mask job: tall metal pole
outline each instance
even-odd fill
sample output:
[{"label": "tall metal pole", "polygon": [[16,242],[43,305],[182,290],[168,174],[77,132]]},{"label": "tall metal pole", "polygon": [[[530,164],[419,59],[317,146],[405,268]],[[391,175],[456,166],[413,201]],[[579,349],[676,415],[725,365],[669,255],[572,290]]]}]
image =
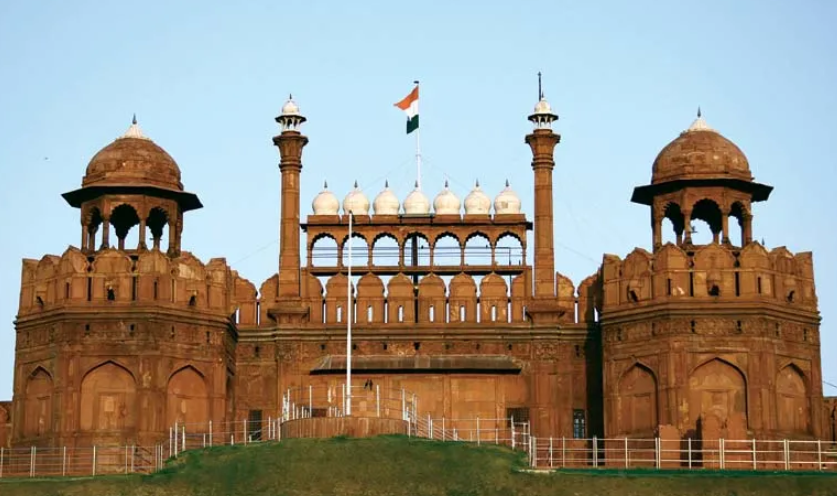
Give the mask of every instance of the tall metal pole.
[{"label": "tall metal pole", "polygon": [[347,334],[346,357],[346,385],[347,389],[346,396],[347,401],[346,406],[346,415],[351,417],[351,369],[352,347],[352,322],[353,318],[352,307],[352,271],[352,240],[353,212],[349,210],[348,239],[347,237],[348,249],[348,261],[347,270],[348,274],[347,307]]},{"label": "tall metal pole", "polygon": [[[417,171],[417,187],[421,190],[421,163],[420,140],[420,122],[419,127],[415,129],[416,133],[416,149]],[[418,87],[420,81],[417,80],[413,82]]]}]

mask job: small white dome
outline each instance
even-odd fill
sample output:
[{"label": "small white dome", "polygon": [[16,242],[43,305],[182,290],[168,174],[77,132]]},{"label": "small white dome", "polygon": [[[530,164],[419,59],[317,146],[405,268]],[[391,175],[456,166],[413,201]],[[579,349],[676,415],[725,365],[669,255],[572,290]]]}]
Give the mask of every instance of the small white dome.
[{"label": "small white dome", "polygon": [[400,206],[400,203],[396,195],[389,189],[388,182],[385,182],[385,187],[376,197],[374,201],[374,213],[377,215],[398,215]]},{"label": "small white dome", "polygon": [[289,99],[283,106],[281,111],[281,115],[286,116],[297,116],[301,115],[298,105],[296,104],[291,95],[289,95]]},{"label": "small white dome", "polygon": [[534,108],[534,114],[552,114],[551,106],[545,98],[541,98]]},{"label": "small white dome", "polygon": [[430,202],[426,195],[422,194],[417,181],[414,189],[406,198],[403,205],[405,214],[410,215],[428,215],[430,212]]},{"label": "small white dome", "polygon": [[370,204],[368,199],[364,193],[360,190],[356,181],[355,181],[353,190],[344,198],[343,207],[344,214],[351,213],[355,215],[368,215],[368,212]]},{"label": "small white dome", "polygon": [[444,188],[435,198],[433,204],[435,214],[440,215],[460,215],[461,203],[459,199],[449,188],[448,182],[446,179]]},{"label": "small white dome", "polygon": [[466,197],[464,202],[465,206],[465,215],[484,215],[489,213],[491,202],[490,198],[480,189],[479,181],[477,180],[473,189]]},{"label": "small white dome", "polygon": [[500,214],[519,214],[521,210],[521,201],[517,194],[510,188],[508,179],[506,182],[506,187],[495,197],[494,204],[495,215]]},{"label": "small white dome", "polygon": [[328,188],[327,182],[324,182],[324,188],[315,198],[312,203],[314,215],[337,215],[339,210],[340,204],[338,199]]}]

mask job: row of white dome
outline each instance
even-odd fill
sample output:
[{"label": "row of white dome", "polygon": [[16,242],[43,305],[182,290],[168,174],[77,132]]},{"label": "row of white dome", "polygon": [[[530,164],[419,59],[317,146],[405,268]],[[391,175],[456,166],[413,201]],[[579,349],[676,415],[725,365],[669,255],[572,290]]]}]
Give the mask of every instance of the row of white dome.
[{"label": "row of white dome", "polygon": [[[398,215],[402,212],[406,215],[430,215],[431,202],[418,186],[406,197],[402,206],[397,197],[390,189],[387,182],[384,189],[376,196],[373,205],[375,215]],[[432,205],[435,215],[460,215],[462,202],[450,189],[446,180],[444,189],[435,198]],[[478,180],[474,187],[464,200],[465,215],[488,215],[491,207],[491,200],[480,188]],[[505,188],[496,197],[493,203],[495,214],[518,214],[522,211],[520,197],[510,188],[508,180]],[[329,190],[326,182],[323,190],[315,198],[312,204],[314,215],[338,215],[340,203],[337,197]],[[343,213],[351,212],[355,215],[369,215],[370,202],[355,182],[354,188],[343,200]]]}]

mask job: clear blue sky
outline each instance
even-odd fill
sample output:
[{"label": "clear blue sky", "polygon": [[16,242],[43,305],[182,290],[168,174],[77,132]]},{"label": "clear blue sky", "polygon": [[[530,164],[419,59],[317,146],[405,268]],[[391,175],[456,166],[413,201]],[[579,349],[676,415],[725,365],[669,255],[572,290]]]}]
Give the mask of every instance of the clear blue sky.
[{"label": "clear blue sky", "polygon": [[658,151],[690,124],[699,104],[709,124],[737,143],[746,152],[757,180],[777,187],[769,202],[755,206],[754,234],[771,248],[785,244],[793,251],[813,250],[821,310],[824,378],[837,384],[837,340],[834,323],[837,296],[835,224],[824,201],[835,199],[837,135],[837,4],[826,1],[577,2],[565,1],[519,2],[389,2],[175,2],[5,1],[0,6],[0,200],[4,214],[0,226],[0,399],[10,399],[21,259],[61,253],[80,238],[79,212],[66,205],[60,194],[78,187],[90,157],[126,130],[134,111],[146,133],[178,160],[187,189],[199,194],[206,208],[186,215],[183,246],[205,261],[222,255],[257,287],[276,270],[279,191],[278,153],[269,140],[278,130],[273,119],[291,91],[308,119],[302,184],[303,214],[325,177],[341,199],[356,178],[372,198],[387,177],[403,199],[413,181],[413,140],[404,134],[404,116],[391,105],[407,94],[414,79],[422,80],[421,108],[422,146],[426,159],[425,188],[432,195],[448,174],[453,189],[463,197],[476,176],[493,197],[508,176],[523,199],[524,211],[532,212],[530,153],[523,141],[537,93],[536,72],[543,71],[545,93],[561,118],[555,170],[556,267],[577,282],[595,271],[604,253],[626,255],[636,246],[649,247],[651,235],[647,208],[629,203],[632,187],[649,182],[652,162]]}]

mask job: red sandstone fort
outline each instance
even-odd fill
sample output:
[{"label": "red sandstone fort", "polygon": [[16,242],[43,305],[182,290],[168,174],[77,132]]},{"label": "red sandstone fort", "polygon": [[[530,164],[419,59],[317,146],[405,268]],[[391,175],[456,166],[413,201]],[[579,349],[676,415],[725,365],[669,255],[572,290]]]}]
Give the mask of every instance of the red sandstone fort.
[{"label": "red sandstone fort", "polygon": [[[667,438],[698,439],[708,427],[714,437],[834,441],[835,400],[822,397],[820,325],[811,252],[794,254],[783,247],[768,250],[754,239],[753,203],[768,200],[772,187],[754,181],[745,153],[699,116],[654,158],[650,184],[634,188],[632,201],[650,208],[650,244],[624,256],[604,255],[600,268],[576,286],[554,267],[553,176],[555,148],[561,137],[551,129],[557,117],[543,98],[529,117],[534,130],[524,138],[532,153],[534,211],[531,220],[521,210],[521,201],[509,186],[492,199],[476,185],[462,201],[447,187],[431,201],[418,186],[402,203],[387,187],[371,203],[357,186],[341,203],[326,187],[313,201],[313,213],[303,217],[300,195],[306,138],[301,129],[305,120],[295,102],[288,100],[277,119],[282,131],[272,139],[281,156],[281,238],[279,271],[257,286],[243,278],[220,257],[201,262],[180,244],[186,212],[203,206],[196,195],[185,190],[177,163],[134,124],[90,160],[80,188],[62,195],[81,214],[80,244],[61,253],[23,261],[18,317],[12,402],[0,402],[0,446],[152,445],[168,438],[171,425],[276,418],[282,414],[284,391],[301,387],[338,387],[346,380],[347,318],[353,319],[353,384],[411,390],[420,400],[418,413],[436,418],[527,419],[535,436],[652,438],[664,430]],[[706,221],[714,237],[708,245],[693,244],[692,220]],[[351,265],[347,251],[349,212],[353,214]],[[663,243],[663,226],[673,226],[675,243]],[[132,229],[139,230],[139,244],[130,247],[124,242]],[[730,220],[739,224],[741,239],[730,237]]]}]

